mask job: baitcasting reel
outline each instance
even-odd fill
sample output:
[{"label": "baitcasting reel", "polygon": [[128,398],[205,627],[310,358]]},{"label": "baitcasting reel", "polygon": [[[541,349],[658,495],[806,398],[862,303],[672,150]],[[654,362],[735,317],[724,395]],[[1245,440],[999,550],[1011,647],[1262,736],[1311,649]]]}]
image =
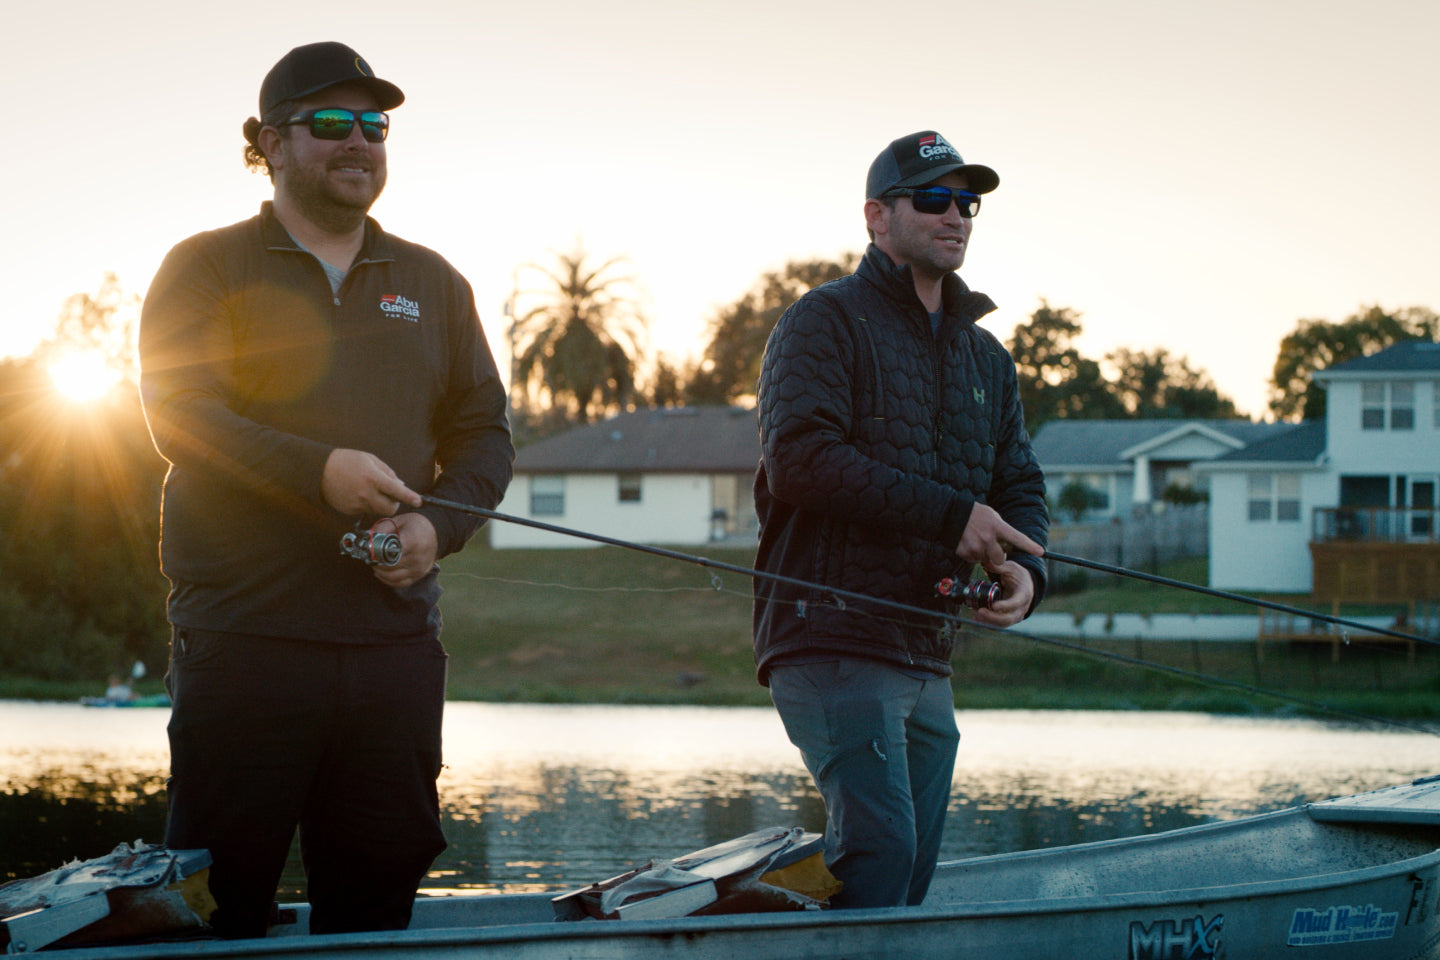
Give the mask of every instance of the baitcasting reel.
[{"label": "baitcasting reel", "polygon": [[950,597],[974,609],[989,608],[1002,598],[1002,589],[999,583],[987,580],[977,580],[962,582],[953,577],[945,577],[936,584],[936,595]]},{"label": "baitcasting reel", "polygon": [[369,565],[394,566],[398,564],[402,553],[402,547],[398,535],[391,533],[375,533],[363,529],[357,524],[356,530],[344,534],[340,541],[340,554],[362,561]]}]

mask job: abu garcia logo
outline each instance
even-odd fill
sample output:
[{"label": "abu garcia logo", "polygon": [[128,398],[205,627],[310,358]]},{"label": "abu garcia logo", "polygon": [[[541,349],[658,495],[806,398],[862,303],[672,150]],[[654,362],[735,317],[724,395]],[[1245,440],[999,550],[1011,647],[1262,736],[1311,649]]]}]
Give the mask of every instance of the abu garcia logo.
[{"label": "abu garcia logo", "polygon": [[420,318],[419,303],[397,294],[390,294],[381,296],[379,304],[381,311],[391,316],[398,317],[411,322],[417,322]]},{"label": "abu garcia logo", "polygon": [[960,154],[944,137],[937,133],[922,137],[919,142],[919,153],[922,158],[928,159],[933,157],[946,155],[954,157],[957,161],[961,160]]}]

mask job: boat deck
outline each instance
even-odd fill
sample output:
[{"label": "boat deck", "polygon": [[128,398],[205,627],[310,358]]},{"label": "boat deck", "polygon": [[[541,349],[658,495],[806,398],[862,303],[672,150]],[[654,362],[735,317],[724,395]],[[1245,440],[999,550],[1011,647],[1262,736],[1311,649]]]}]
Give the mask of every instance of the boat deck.
[{"label": "boat deck", "polygon": [[1239,883],[1260,883],[1354,871],[1423,855],[1440,847],[1440,823],[1431,828],[1369,823],[1363,825],[1315,821],[1303,808],[1294,808],[1237,822],[1225,821],[1147,836],[1076,846],[1006,854],[940,865],[927,903],[989,902],[1082,897],[1144,892],[1155,888],[1158,877],[1170,889],[1224,886]]}]

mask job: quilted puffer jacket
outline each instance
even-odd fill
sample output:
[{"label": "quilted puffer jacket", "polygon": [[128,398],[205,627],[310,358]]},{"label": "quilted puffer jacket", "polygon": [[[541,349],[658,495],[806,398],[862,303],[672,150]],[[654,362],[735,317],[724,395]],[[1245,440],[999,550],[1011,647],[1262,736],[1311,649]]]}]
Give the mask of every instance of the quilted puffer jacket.
[{"label": "quilted puffer jacket", "polygon": [[[909,272],[871,244],[855,273],[812,290],[787,310],[768,339],[757,393],[762,458],[754,484],[761,529],[756,568],[769,573],[937,611],[954,612],[953,601],[937,595],[936,584],[960,566],[955,551],[975,502],[988,503],[1008,522],[1044,546],[1048,527],[1043,477],[1024,427],[1014,362],[998,340],[975,322],[996,307],[988,296],[968,290],[956,274],[945,278],[942,321],[934,334]],[[754,586],[754,645],[759,681],[766,684],[769,668],[779,661],[837,654],[877,659],[948,676],[954,639],[941,618],[907,613],[832,593],[757,577]],[[1013,557],[1033,573],[1037,603],[1045,585],[1043,561],[1017,553]]]}]

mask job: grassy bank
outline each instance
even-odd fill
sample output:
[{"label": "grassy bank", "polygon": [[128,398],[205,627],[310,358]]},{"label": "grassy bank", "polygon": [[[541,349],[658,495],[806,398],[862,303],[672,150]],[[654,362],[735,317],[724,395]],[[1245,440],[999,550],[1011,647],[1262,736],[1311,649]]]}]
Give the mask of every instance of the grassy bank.
[{"label": "grassy bank", "polygon": [[[769,705],[768,693],[755,682],[750,640],[750,585],[748,577],[614,547],[496,551],[478,543],[443,563],[445,642],[450,654],[450,696],[454,699],[520,702]],[[1268,646],[1261,660],[1253,643],[1134,641],[1045,642],[1028,636],[1023,624],[1009,632],[969,631],[954,654],[956,703],[963,708],[1172,709],[1249,713],[1306,713],[1311,702],[1370,716],[1440,718],[1440,647],[1421,646],[1412,663],[1401,644],[1351,643],[1333,663],[1329,645]],[[1094,574],[1082,590],[1048,597],[1043,609],[1080,615],[1091,613],[1253,613],[1251,608],[1175,588]],[[67,699],[100,692],[94,682],[38,685],[16,678],[0,678],[0,697]],[[1205,561],[1191,559],[1152,572],[1190,583],[1206,583]],[[754,560],[751,550],[686,549],[690,553],[742,568]],[[162,665],[155,664],[137,692],[159,692]],[[1270,598],[1304,608],[1307,597],[1283,596]],[[1375,611],[1342,609],[1347,617]]]},{"label": "grassy bank", "polygon": [[[456,698],[507,701],[732,704],[768,705],[768,693],[755,682],[750,643],[749,579],[619,548],[493,551],[478,544],[445,564],[446,645],[451,654],[451,695]],[[1292,699],[1370,715],[1440,718],[1440,652],[1423,646],[1411,663],[1402,645],[1354,643],[1333,663],[1328,646],[1271,647],[1258,659],[1254,643],[1116,641],[1060,646],[1026,638],[1023,625],[1007,633],[972,631],[955,655],[957,704],[969,708],[1182,709],[1249,713],[1305,713]],[[1080,615],[1093,612],[1253,613],[1251,607],[1159,585],[1098,575],[1082,591],[1048,598],[1044,609]],[[1166,577],[1204,584],[1204,560],[1190,560],[1155,571]],[[754,560],[750,550],[685,550],[743,568]],[[1303,607],[1304,597],[1273,597]]]}]

